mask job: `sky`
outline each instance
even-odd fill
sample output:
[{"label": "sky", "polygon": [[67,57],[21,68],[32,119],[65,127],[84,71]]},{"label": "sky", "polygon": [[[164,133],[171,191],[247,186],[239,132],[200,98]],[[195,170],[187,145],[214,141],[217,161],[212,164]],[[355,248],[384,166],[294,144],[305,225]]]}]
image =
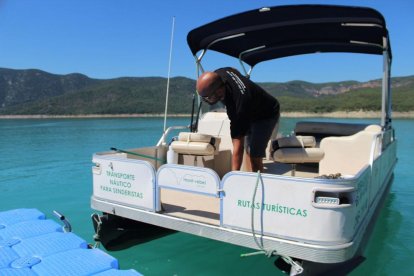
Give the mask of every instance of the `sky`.
[{"label": "sky", "polygon": [[[410,0],[322,0],[318,1],[302,0],[213,0],[207,1],[183,0],[0,0],[0,67],[15,69],[38,69],[57,74],[81,73],[93,78],[104,79],[122,77],[168,76],[168,70],[173,17],[175,18],[170,77],[181,76],[196,79],[196,69],[194,59],[186,42],[187,33],[197,27],[226,16],[262,7],[292,4],[325,4],[366,6],[376,9],[384,15],[390,33],[393,55],[392,76],[414,75],[414,1]],[[355,54],[317,54],[291,57],[260,63],[253,70],[252,79],[261,82],[284,82],[294,80],[303,80],[317,83],[350,80],[366,81],[382,77],[382,56]],[[225,66],[232,66],[240,69],[239,61],[211,51],[206,54],[203,64],[206,71]]]}]

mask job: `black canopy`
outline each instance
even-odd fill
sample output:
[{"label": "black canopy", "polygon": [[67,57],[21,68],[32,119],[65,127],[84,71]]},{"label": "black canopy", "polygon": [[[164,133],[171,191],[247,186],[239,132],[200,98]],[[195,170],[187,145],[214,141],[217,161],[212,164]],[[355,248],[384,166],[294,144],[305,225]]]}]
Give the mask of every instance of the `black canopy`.
[{"label": "black canopy", "polygon": [[188,45],[194,55],[199,51],[207,48],[222,53],[238,58],[242,55],[241,59],[252,67],[262,61],[289,56],[319,52],[345,52],[375,54],[382,55],[384,50],[388,50],[391,59],[391,53],[388,35],[384,18],[379,12],[370,8],[324,5],[289,5],[258,9],[230,16],[210,23],[190,31],[187,37]]}]

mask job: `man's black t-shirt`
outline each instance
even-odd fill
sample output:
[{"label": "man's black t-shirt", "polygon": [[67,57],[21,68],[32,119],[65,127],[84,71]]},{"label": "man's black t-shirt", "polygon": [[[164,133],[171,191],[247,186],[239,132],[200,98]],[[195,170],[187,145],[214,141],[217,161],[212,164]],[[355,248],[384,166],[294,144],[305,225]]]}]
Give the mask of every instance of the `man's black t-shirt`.
[{"label": "man's black t-shirt", "polygon": [[231,122],[230,128],[232,138],[245,136],[250,127],[251,123],[258,120],[277,117],[279,114],[279,102],[272,96],[259,86],[239,73],[237,70],[228,67],[226,68],[222,68],[215,71],[222,79],[224,81],[226,89],[224,103],[226,107],[228,116]]}]

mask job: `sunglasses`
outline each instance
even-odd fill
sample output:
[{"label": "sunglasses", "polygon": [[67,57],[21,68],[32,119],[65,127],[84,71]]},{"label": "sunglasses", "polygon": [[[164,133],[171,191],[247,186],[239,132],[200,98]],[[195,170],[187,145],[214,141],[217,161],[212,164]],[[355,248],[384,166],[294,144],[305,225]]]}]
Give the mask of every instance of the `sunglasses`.
[{"label": "sunglasses", "polygon": [[201,96],[201,99],[205,102],[209,103],[213,103],[218,99],[216,91],[211,94],[212,95],[206,96]]},{"label": "sunglasses", "polygon": [[222,86],[219,86],[218,88],[214,90],[214,91],[211,95],[207,96],[200,96],[203,101],[208,103],[213,104],[217,102],[219,98],[219,95],[218,97],[217,93]]}]

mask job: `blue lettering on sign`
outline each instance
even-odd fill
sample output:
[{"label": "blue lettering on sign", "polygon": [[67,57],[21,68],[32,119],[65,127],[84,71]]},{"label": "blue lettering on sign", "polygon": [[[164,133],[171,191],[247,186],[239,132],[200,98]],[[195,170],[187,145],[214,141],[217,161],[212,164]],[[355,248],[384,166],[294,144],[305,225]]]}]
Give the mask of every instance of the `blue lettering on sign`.
[{"label": "blue lettering on sign", "polygon": [[190,175],[186,174],[188,175],[184,175],[181,182],[185,184],[193,185],[193,184],[200,187],[202,186],[204,187],[207,183],[206,178],[205,180],[204,176]]}]

